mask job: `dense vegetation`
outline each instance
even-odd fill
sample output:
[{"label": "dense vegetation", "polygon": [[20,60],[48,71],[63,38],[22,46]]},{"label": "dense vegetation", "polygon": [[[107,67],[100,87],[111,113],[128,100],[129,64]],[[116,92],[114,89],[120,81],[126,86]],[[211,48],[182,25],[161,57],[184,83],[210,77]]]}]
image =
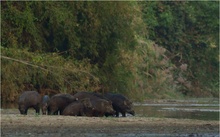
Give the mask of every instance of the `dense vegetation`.
[{"label": "dense vegetation", "polygon": [[39,2],[35,1],[31,2],[6,2],[1,2],[1,62],[2,66],[1,73],[1,93],[2,101],[15,101],[20,93],[24,90],[37,90],[42,94],[53,94],[58,92],[71,93],[84,90],[91,91],[99,91],[103,92],[110,91],[126,94],[136,100],[141,100],[147,98],[168,98],[184,96],[211,96],[218,97],[219,80],[218,78],[219,56],[218,52],[219,48],[219,2],[186,2],[182,1],[176,2],[116,2],[112,1],[104,2],[95,1],[47,2]]}]

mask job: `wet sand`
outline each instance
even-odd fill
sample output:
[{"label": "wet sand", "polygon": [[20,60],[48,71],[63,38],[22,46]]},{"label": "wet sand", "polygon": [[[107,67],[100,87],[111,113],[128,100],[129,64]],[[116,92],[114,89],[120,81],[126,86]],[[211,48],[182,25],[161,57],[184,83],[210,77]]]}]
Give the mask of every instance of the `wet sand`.
[{"label": "wet sand", "polygon": [[199,136],[210,137],[215,137],[219,136],[219,121],[207,121],[201,120],[183,119],[163,118],[143,117],[139,117],[135,116],[122,118],[122,117],[117,118],[113,117],[85,117],[63,116],[55,116],[41,115],[29,114],[25,116],[18,114],[14,114],[10,111],[14,110],[3,110],[1,116],[1,137],[11,137],[18,136],[23,137],[27,136],[34,137],[38,136],[41,137],[69,137],[73,136],[82,137],[129,137],[162,136],[186,136],[195,137]]}]

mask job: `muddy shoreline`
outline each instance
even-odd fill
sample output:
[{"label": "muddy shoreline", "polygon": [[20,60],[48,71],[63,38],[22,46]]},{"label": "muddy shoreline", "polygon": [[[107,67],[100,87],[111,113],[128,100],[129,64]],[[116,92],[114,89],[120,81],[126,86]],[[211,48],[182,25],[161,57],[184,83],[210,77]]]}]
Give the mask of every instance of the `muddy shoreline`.
[{"label": "muddy shoreline", "polygon": [[124,136],[129,137],[160,136],[211,136],[215,136],[214,137],[219,135],[219,121],[209,121],[186,119],[160,118],[144,117],[109,118],[103,117],[84,117],[62,116],[56,116],[30,115],[25,116],[18,114],[1,114],[1,137],[25,136],[29,136],[33,137],[38,136],[44,137],[49,136],[57,137],[62,136],[62,137],[67,136],[93,137],[102,136],[106,137],[115,136],[119,137]]},{"label": "muddy shoreline", "polygon": [[[136,137],[219,137],[219,120],[210,120],[210,118],[207,120],[198,120],[198,117],[204,114],[202,112],[196,113],[197,118],[193,119],[175,118],[174,119],[175,115],[184,115],[178,112],[185,112],[183,111],[172,111],[171,118],[166,118],[161,115],[159,117],[153,114],[155,108],[149,109],[151,108],[145,109],[141,108],[140,110],[136,108],[137,114],[136,116],[124,117],[126,118],[121,117],[117,118],[113,117],[84,117],[62,116],[35,115],[35,111],[32,109],[29,110],[28,115],[20,115],[16,105],[16,107],[2,107],[5,109],[1,109],[1,136],[4,137],[71,137]],[[213,104],[212,109],[218,110],[218,108],[215,104],[219,105],[218,101],[209,100],[205,102],[195,100],[191,101],[189,100],[185,101],[171,100],[152,100],[145,103],[149,105],[156,104],[154,105],[167,104],[173,104],[171,105],[178,104],[183,105],[192,103],[197,105],[200,104]],[[192,117],[190,112],[188,117]],[[167,111],[158,111],[164,113]],[[217,115],[208,115],[212,117]],[[196,109],[201,108],[196,106]],[[211,108],[209,106],[204,108]],[[179,107],[175,107],[178,108],[183,108]]]}]

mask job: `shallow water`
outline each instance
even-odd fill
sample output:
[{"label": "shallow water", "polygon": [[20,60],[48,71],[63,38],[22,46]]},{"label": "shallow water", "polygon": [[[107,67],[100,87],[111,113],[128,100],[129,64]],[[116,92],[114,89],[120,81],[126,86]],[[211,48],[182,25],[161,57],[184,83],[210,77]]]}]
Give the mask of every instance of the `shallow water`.
[{"label": "shallow water", "polygon": [[179,100],[171,103],[170,102],[148,103],[142,104],[138,103],[134,103],[134,108],[137,115],[137,116],[152,117],[161,117],[168,118],[187,119],[207,120],[219,120],[219,114],[220,110],[219,109],[219,105],[218,101],[215,100],[211,101],[203,101],[203,102],[195,100],[190,100],[186,101],[184,100]]},{"label": "shallow water", "polygon": [[[219,120],[219,112],[220,112],[219,108],[219,104],[218,100],[205,100],[197,99],[198,100],[194,99],[190,100],[182,100],[162,101],[158,101],[147,103],[134,103],[134,109],[137,117],[151,117],[167,118],[188,119],[209,120]],[[15,114],[19,113],[17,104],[13,103],[6,103],[8,104],[3,104],[1,107],[1,113]],[[28,111],[34,114],[34,110],[31,109]],[[127,116],[132,116],[128,114],[127,114]]]}]

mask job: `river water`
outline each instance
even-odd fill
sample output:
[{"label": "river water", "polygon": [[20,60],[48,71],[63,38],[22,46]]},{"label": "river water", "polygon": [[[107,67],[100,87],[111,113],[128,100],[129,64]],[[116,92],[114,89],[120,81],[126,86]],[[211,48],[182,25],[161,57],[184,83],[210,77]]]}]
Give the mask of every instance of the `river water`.
[{"label": "river water", "polygon": [[[134,103],[134,109],[137,117],[151,117],[167,118],[188,119],[209,120],[219,120],[219,111],[220,113],[219,104],[219,100],[217,99],[192,99],[188,100],[160,100],[152,101],[144,103]],[[1,113],[10,113],[14,114],[19,113],[18,109],[18,105],[14,103],[9,103],[5,104],[2,104],[1,109]]]},{"label": "river water", "polygon": [[169,118],[188,119],[209,120],[219,120],[219,107],[214,105],[214,104],[211,106],[198,106],[194,104],[185,106],[176,104],[177,105],[173,106],[169,104],[166,105],[162,104],[145,104],[141,105],[135,105],[135,111],[137,115],[137,116],[152,117],[160,117]]},{"label": "river water", "polygon": [[136,111],[137,116],[152,117],[159,117],[170,118],[185,119],[189,119],[208,120],[219,120],[219,111],[220,113],[219,104],[219,100],[217,99],[191,99],[187,100],[165,100],[155,101],[147,103],[134,103],[135,113]]}]

